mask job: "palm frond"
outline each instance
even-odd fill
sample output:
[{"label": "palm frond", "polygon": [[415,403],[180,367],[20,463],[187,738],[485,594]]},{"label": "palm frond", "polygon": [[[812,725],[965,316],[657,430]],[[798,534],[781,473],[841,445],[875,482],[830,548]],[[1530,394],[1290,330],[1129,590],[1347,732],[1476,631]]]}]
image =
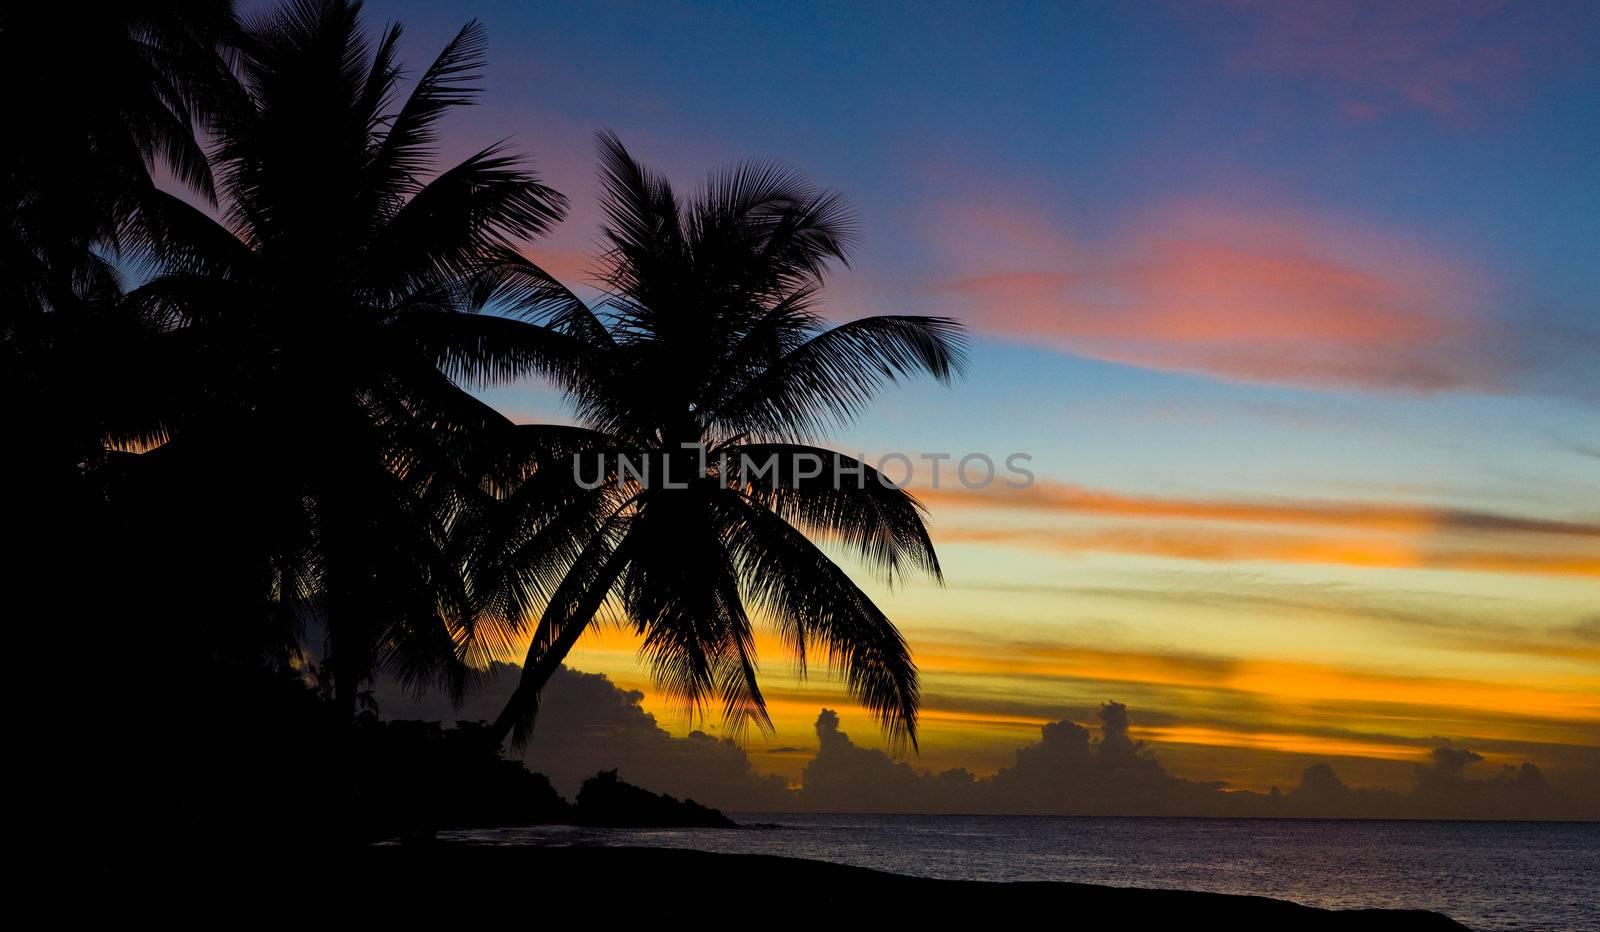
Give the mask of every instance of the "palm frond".
[{"label": "palm frond", "polygon": [[504,307],[508,314],[571,335],[598,349],[613,346],[614,342],[609,331],[590,307],[567,287],[535,263],[519,255],[484,269],[483,279],[491,288],[482,301],[486,307]]},{"label": "palm frond", "polygon": [[[799,444],[737,444],[718,449],[733,463],[750,462],[757,471],[770,462],[772,471],[740,489],[747,498],[818,538],[841,541],[891,585],[913,571],[925,573],[942,582],[941,568],[925,524],[926,510],[910,493],[890,485],[874,467],[844,454]],[[821,468],[821,475],[809,475],[798,466],[802,459]]]},{"label": "palm frond", "polygon": [[429,313],[422,312],[402,315],[390,329],[456,382],[471,386],[501,384],[536,374],[560,385],[577,388],[589,380],[592,355],[587,346],[569,335],[507,317],[491,314]]},{"label": "palm frond", "polygon": [[849,692],[875,715],[892,743],[916,745],[916,721],[920,695],[917,671],[904,638],[887,617],[835,563],[798,530],[773,513],[730,492],[725,506],[730,529],[729,543],[748,602],[774,619],[803,670],[809,644],[818,644],[826,651],[830,666],[843,674]]},{"label": "palm frond", "polygon": [[438,121],[451,109],[472,104],[481,89],[476,84],[486,63],[487,33],[480,21],[474,20],[465,25],[420,76],[400,110],[393,118],[373,161],[373,172],[380,181],[395,179],[414,186],[416,176],[429,166],[434,155]]},{"label": "palm frond", "polygon": [[750,379],[705,416],[707,422],[733,434],[750,433],[786,438],[813,436],[834,425],[850,421],[881,388],[913,374],[926,373],[946,384],[965,370],[965,332],[960,322],[943,317],[877,316],[858,319],[817,334]]},{"label": "palm frond", "polygon": [[642,639],[640,651],[647,662],[656,688],[697,716],[713,698],[722,702],[724,721],[735,734],[753,722],[766,731],[772,727],[757,680],[753,631],[740,593],[738,572],[724,543],[725,529],[718,523],[716,511],[701,498],[713,488],[703,485],[700,490],[672,494],[644,493],[628,536],[631,556],[623,581],[622,596],[628,619]]},{"label": "palm frond", "polygon": [[543,184],[500,145],[487,147],[435,177],[412,196],[373,237],[363,285],[396,300],[413,290],[435,286],[440,281],[464,280],[505,267],[518,244],[547,232],[566,215],[566,198]]}]

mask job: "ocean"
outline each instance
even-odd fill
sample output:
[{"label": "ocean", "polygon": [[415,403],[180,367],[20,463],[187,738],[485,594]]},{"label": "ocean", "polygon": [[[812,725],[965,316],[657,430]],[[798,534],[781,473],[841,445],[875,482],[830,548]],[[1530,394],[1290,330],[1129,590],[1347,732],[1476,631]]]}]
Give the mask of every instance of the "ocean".
[{"label": "ocean", "polygon": [[1042,880],[1263,895],[1326,908],[1383,907],[1435,909],[1475,929],[1600,930],[1600,823],[1423,822],[1126,818],[1095,817],[732,813],[742,825],[773,825],[759,829],[613,830],[547,826],[449,833],[444,837],[490,844],[652,846],[803,857],[926,877],[999,881]]}]

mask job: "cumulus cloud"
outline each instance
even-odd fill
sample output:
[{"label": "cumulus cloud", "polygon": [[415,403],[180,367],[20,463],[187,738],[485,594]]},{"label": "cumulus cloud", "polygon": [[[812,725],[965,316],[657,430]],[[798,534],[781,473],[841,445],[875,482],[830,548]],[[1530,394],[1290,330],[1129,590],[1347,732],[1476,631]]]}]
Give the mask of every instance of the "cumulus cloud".
[{"label": "cumulus cloud", "polygon": [[[642,707],[643,693],[620,689],[605,676],[561,668],[545,690],[540,717],[524,757],[529,768],[543,773],[569,798],[587,776],[615,768],[624,779],[647,788],[733,811],[801,811],[1350,818],[1600,818],[1600,779],[1558,789],[1531,763],[1490,769],[1480,753],[1443,738],[1415,768],[1415,786],[1407,791],[1351,787],[1325,762],[1307,767],[1297,787],[1265,794],[1230,789],[1225,782],[1188,780],[1168,773],[1145,742],[1133,737],[1134,714],[1121,702],[1102,704],[1093,727],[1064,719],[1041,726],[1039,740],[1017,750],[1014,761],[991,776],[979,776],[961,767],[934,773],[852,741],[836,711],[822,708],[816,722],[817,747],[796,791],[780,776],[759,774],[740,744],[697,731],[683,737],[672,736]],[[459,709],[438,696],[416,698],[390,685],[380,685],[375,696],[385,717],[446,721],[491,719],[513,689],[518,668],[498,663],[488,672],[483,689]],[[789,746],[775,752],[810,753],[809,749]]]},{"label": "cumulus cloud", "polygon": [[1453,746],[1447,741],[1445,745],[1436,747],[1430,751],[1430,756],[1434,763],[1434,767],[1441,772],[1454,774],[1459,772],[1469,764],[1480,762],[1484,759],[1480,754],[1465,748]]},{"label": "cumulus cloud", "polygon": [[[906,764],[891,761],[883,752],[854,745],[838,727],[838,717],[826,709],[818,721],[819,753],[804,772],[800,801],[808,808],[848,811],[1028,813],[1147,815],[1221,814],[1228,802],[1215,783],[1197,783],[1168,775],[1144,744],[1129,735],[1130,718],[1126,706],[1110,701],[1099,710],[1100,734],[1071,721],[1050,722],[1041,728],[1041,741],[1018,750],[1014,764],[982,780],[963,770],[919,774]],[[892,787],[890,792],[879,793],[880,784]]]},{"label": "cumulus cloud", "polygon": [[798,801],[803,808],[836,811],[1008,813],[1031,814],[1363,818],[1587,818],[1600,812],[1600,798],[1566,796],[1553,788],[1535,765],[1508,766],[1484,780],[1465,773],[1482,755],[1446,741],[1431,750],[1428,762],[1417,766],[1415,787],[1408,792],[1347,786],[1329,763],[1308,766],[1299,785],[1286,792],[1260,793],[1228,789],[1226,783],[1188,780],[1168,774],[1145,743],[1130,736],[1131,714],[1124,704],[1109,701],[1099,709],[1099,732],[1069,720],[1042,725],[1039,741],[1019,750],[1014,763],[989,778],[977,778],[963,769],[923,773],[876,750],[856,746],[842,730],[836,713],[824,709],[817,723],[820,750],[805,772]]},{"label": "cumulus cloud", "polygon": [[1416,786],[1409,792],[1347,787],[1328,765],[1320,764],[1307,769],[1298,788],[1283,796],[1266,814],[1326,818],[1533,819],[1585,819],[1600,815],[1600,801],[1591,793],[1576,799],[1554,789],[1537,766],[1530,763],[1507,765],[1485,779],[1472,778],[1465,772],[1471,765],[1483,762],[1481,754],[1447,743],[1431,750],[1429,762],[1416,767]]},{"label": "cumulus cloud", "polygon": [[1474,779],[1467,772],[1472,765],[1484,762],[1482,756],[1466,748],[1445,744],[1430,751],[1430,763],[1417,766],[1417,785],[1400,809],[1404,814],[1432,818],[1548,818],[1571,814],[1566,799],[1549,784],[1540,768],[1531,763],[1504,766],[1486,779]]},{"label": "cumulus cloud", "polygon": [[[571,799],[584,779],[602,770],[617,770],[620,778],[655,791],[688,798],[720,808],[747,811],[787,808],[793,794],[782,776],[757,774],[743,748],[733,741],[696,731],[680,739],[659,726],[654,717],[642,708],[643,693],[619,688],[603,675],[584,673],[563,667],[553,677],[543,693],[538,723],[522,757],[530,769],[547,775],[559,792]],[[417,698],[391,686],[379,686],[376,698],[385,717],[448,721],[493,720],[513,690],[519,670],[514,664],[494,664],[482,688],[460,708],[452,708],[444,698],[433,695]]]},{"label": "cumulus cloud", "polygon": [[823,708],[815,724],[819,745],[816,756],[803,771],[800,801],[805,809],[829,811],[914,812],[959,811],[967,798],[959,791],[972,785],[972,775],[963,770],[954,770],[936,775],[920,773],[903,761],[895,761],[882,751],[858,746],[841,730],[839,716],[833,710]]}]

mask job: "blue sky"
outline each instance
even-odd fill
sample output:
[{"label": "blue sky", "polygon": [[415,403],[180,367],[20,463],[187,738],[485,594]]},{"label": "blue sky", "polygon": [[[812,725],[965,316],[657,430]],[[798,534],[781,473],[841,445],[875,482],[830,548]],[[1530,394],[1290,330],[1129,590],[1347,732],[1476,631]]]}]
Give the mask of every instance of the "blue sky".
[{"label": "blue sky", "polygon": [[[1600,651],[1593,617],[1600,600],[1600,52],[1600,3],[1519,3],[623,4],[374,2],[367,17],[406,23],[405,60],[419,69],[470,16],[484,20],[491,41],[483,102],[451,123],[444,154],[455,158],[507,136],[574,205],[568,222],[528,254],[575,282],[596,239],[591,133],[612,128],[641,159],[691,189],[713,168],[744,158],[778,158],[848,195],[862,217],[860,250],[829,289],[830,314],[941,313],[966,319],[975,337],[971,376],[951,391],[923,383],[895,390],[833,442],[848,451],[1029,453],[1045,488],[1027,510],[991,500],[929,499],[952,588],[885,594],[940,698],[924,757],[991,768],[1037,724],[1023,711],[1004,721],[975,712],[994,690],[1030,697],[1038,715],[1136,693],[1144,708],[1178,717],[1252,696],[1235,744],[1207,735],[1176,760],[1265,779],[1304,765],[1324,728],[1404,747],[1441,729],[1494,755],[1528,754],[1557,768],[1600,727]],[[1198,683],[1079,664],[1009,682],[1004,655],[983,670],[941,666],[938,644],[1019,639],[1015,664],[1109,649],[1145,657],[1281,663]],[[530,421],[562,416],[558,400],[536,385],[491,390],[502,409]],[[796,697],[775,741],[804,742],[819,703],[844,704],[825,683]],[[574,662],[647,688],[625,645],[599,644]],[[1303,736],[1304,749],[1262,752],[1250,729]],[[1201,596],[1219,589],[1256,599],[1223,612]],[[1398,780],[1403,753],[1368,774]],[[1089,587],[1123,587],[1124,598],[1081,595]]]}]

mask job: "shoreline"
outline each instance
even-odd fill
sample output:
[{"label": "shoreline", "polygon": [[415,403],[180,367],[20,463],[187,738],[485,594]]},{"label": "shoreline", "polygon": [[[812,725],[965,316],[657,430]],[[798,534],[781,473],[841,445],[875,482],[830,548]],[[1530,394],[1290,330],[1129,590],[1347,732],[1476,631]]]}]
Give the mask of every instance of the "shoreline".
[{"label": "shoreline", "polygon": [[759,816],[770,825],[772,817],[794,816],[815,817],[875,817],[1010,819],[1132,820],[1226,822],[1312,822],[1398,824],[1577,825],[1600,825],[1600,816],[1576,818],[1461,818],[1310,816],[1292,815],[1226,815],[1204,814],[1176,815],[1033,812],[1003,812],[991,813],[958,811],[900,812],[879,812],[860,810],[756,810],[716,809],[738,823],[737,828],[752,827],[739,819]]},{"label": "shoreline", "polygon": [[557,889],[589,889],[600,880],[614,882],[627,901],[610,904],[626,912],[652,906],[666,908],[688,896],[703,896],[717,907],[749,908],[782,915],[783,904],[798,901],[807,911],[820,907],[883,910],[898,916],[944,917],[972,909],[990,911],[1002,909],[1052,910],[1060,918],[1101,922],[1170,923],[1175,927],[1227,923],[1229,927],[1311,930],[1458,930],[1468,928],[1441,913],[1424,910],[1371,908],[1330,910],[1262,896],[1048,881],[947,880],[912,876],[825,861],[764,854],[730,854],[678,848],[610,846],[502,846],[464,842],[440,842],[432,845],[396,846],[390,850],[412,852],[383,858],[395,864],[432,862],[423,852],[451,849],[455,868],[470,866],[459,859],[462,848],[496,849],[496,854],[472,858],[473,873],[506,871],[513,876],[535,877]]}]

